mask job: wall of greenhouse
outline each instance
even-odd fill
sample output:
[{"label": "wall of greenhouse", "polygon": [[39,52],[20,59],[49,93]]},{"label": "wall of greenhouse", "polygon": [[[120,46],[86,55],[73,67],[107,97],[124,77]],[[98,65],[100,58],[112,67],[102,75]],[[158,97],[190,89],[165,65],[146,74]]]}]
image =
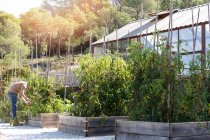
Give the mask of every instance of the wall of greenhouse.
[{"label": "wall of greenhouse", "polygon": [[[184,62],[185,68],[184,72],[181,74],[188,74],[189,68],[189,63],[192,62],[193,58],[193,51],[195,54],[195,58],[199,57],[202,54],[206,55],[210,50],[210,37],[209,24],[200,24],[202,25],[192,27],[184,28],[177,29],[172,31],[172,43],[173,49],[172,47],[172,52],[180,52],[182,55],[182,61]],[[158,50],[160,46],[166,46],[169,33],[167,32],[160,32],[155,35],[146,35],[141,37],[141,43],[145,45],[143,46],[146,48],[154,48],[154,44],[155,45],[155,49]],[[98,57],[108,52],[104,50],[107,50],[112,53],[116,52],[117,50],[117,45],[116,41],[112,41],[114,42],[110,42],[102,44],[98,44],[98,45],[94,47],[94,55]],[[130,39],[118,40],[118,51],[125,56],[127,55],[127,49],[131,40],[139,40],[139,38],[134,38]],[[195,50],[193,50],[193,40],[195,40]],[[193,35],[193,31],[194,33],[194,38]],[[154,43],[154,39],[156,40]],[[202,44],[203,42],[203,46],[202,48]],[[204,33],[202,31],[203,29]],[[201,38],[203,37],[204,39]]]}]

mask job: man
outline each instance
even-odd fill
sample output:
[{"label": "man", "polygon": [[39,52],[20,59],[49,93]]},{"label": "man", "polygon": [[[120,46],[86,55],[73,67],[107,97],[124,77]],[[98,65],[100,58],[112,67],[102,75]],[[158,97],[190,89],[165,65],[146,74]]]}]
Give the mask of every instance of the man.
[{"label": "man", "polygon": [[12,83],[9,89],[8,94],[9,99],[11,107],[10,114],[10,125],[12,126],[16,126],[21,125],[18,121],[16,116],[17,106],[17,101],[18,95],[20,96],[24,103],[29,104],[27,105],[31,105],[31,101],[27,96],[26,98],[25,91],[27,87],[27,82],[21,81],[17,82]]}]

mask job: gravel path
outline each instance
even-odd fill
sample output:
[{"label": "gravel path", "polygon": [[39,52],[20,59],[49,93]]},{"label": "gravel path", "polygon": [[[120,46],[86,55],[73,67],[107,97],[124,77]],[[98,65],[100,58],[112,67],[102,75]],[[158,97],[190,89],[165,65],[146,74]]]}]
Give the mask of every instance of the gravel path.
[{"label": "gravel path", "polygon": [[41,128],[25,126],[17,126],[13,127],[8,125],[10,124],[0,124],[0,140],[114,140],[114,136],[93,137],[89,137],[85,138],[86,137],[77,136],[66,133],[61,132],[54,128],[46,129],[48,128]]}]

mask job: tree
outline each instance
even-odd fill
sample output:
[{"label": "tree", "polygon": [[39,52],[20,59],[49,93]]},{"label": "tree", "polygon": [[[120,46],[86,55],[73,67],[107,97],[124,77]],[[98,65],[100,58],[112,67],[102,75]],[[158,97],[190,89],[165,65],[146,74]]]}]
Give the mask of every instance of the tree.
[{"label": "tree", "polygon": [[19,20],[14,17],[13,16],[3,12],[0,12],[0,44],[1,52],[5,53],[3,54],[5,55],[16,52],[17,55],[20,51],[22,56],[26,56],[28,54],[29,50],[27,46],[25,45],[24,44],[21,38],[21,29],[19,23],[20,23]]},{"label": "tree", "polygon": [[131,21],[131,19],[127,13],[119,10],[115,7],[108,1],[104,0],[76,0],[78,1],[72,0],[45,0],[45,4],[43,5],[47,10],[52,11],[53,8],[53,14],[60,18],[56,18],[57,24],[62,24],[63,22],[62,18],[71,19],[74,23],[74,32],[73,37],[75,38],[79,38],[80,42],[76,41],[78,45],[77,45],[73,47],[82,46],[79,44],[87,42],[89,39],[89,44],[91,44],[93,38],[94,39],[99,38],[103,36],[104,35],[103,31],[103,27],[107,24],[107,28],[109,32],[113,31],[116,27],[116,24],[121,27]]},{"label": "tree", "polygon": [[122,0],[122,7],[123,5],[122,9],[125,11],[129,11],[127,12],[130,13],[131,16],[137,20],[139,19],[141,11],[142,4],[143,2],[144,11],[145,13],[149,13],[155,11],[156,9],[156,0]]},{"label": "tree", "polygon": [[64,41],[68,38],[69,34],[69,32],[72,32],[71,28],[70,30],[71,26],[71,25],[68,19],[64,17],[60,16],[56,16],[54,17],[55,27],[57,31],[58,37],[57,35],[58,40],[57,38],[58,42],[57,53],[58,57],[60,57],[62,46],[61,48],[62,42],[63,41]]},{"label": "tree", "polygon": [[40,43],[38,42],[41,42],[50,36],[48,35],[53,32],[52,29],[54,25],[53,23],[53,19],[51,15],[45,11],[38,9],[31,9],[30,11],[21,16],[21,25],[23,37],[27,40],[31,40],[33,43],[34,48],[35,50],[37,46],[38,48],[38,52],[40,55]]},{"label": "tree", "polygon": [[[173,0],[174,8],[181,9],[182,9],[198,5],[203,4],[208,2],[208,0],[184,0],[186,1],[180,0]],[[169,10],[170,7],[169,3],[170,5],[171,0],[160,0],[160,6],[161,10]]]}]

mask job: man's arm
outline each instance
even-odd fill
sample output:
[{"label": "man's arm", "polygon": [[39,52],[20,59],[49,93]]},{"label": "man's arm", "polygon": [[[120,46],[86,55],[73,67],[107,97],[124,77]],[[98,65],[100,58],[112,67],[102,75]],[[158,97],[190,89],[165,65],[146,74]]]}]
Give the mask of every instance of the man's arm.
[{"label": "man's arm", "polygon": [[21,98],[26,104],[30,104],[31,102],[31,100],[27,97],[26,97],[25,93],[25,89],[23,88],[22,87],[19,93]]}]

